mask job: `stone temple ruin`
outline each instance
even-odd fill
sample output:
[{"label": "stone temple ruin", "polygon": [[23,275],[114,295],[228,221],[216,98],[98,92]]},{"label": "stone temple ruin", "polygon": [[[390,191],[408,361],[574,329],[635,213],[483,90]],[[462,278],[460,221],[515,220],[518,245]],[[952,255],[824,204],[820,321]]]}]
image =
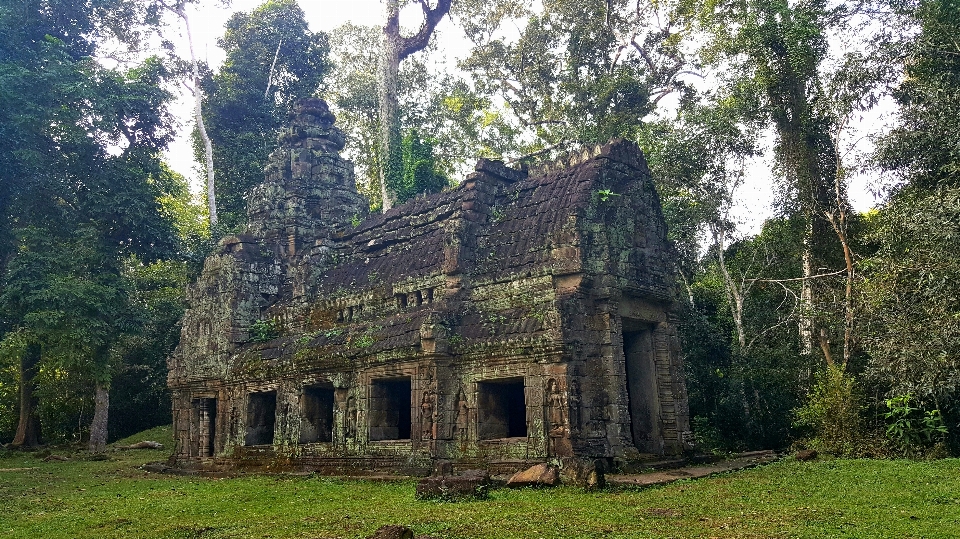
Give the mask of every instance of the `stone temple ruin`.
[{"label": "stone temple ruin", "polygon": [[458,188],[409,202],[380,215],[367,215],[367,201],[357,193],[352,164],[338,156],[345,141],[324,101],[310,98],[297,105],[265,170],[265,181],[250,192],[248,207],[249,226],[244,234],[224,237],[190,290],[180,345],[169,360],[169,384],[174,397],[175,465],[214,468],[314,470],[324,473],[361,473],[372,470],[411,473],[427,471],[438,461],[505,474],[538,462],[578,458],[614,464],[685,451],[689,435],[687,400],[675,328],[673,262],[658,199],[642,154],[633,143],[616,141],[528,173],[484,158]]}]

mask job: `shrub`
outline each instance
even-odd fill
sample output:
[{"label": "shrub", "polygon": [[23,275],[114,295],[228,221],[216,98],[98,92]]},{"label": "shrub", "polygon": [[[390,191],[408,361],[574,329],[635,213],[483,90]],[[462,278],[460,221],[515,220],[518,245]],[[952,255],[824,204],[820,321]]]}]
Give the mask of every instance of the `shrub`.
[{"label": "shrub", "polygon": [[919,456],[935,452],[937,447],[942,445],[948,431],[939,409],[925,410],[919,407],[914,406],[915,399],[911,393],[887,399],[885,403],[888,411],[883,415],[888,422],[886,432],[887,436],[903,454],[910,456]]},{"label": "shrub", "polygon": [[807,428],[813,433],[807,441],[808,445],[819,451],[843,457],[863,456],[868,450],[861,415],[861,397],[858,393],[854,378],[838,366],[830,366],[819,375],[807,403],[796,411],[796,427]]}]

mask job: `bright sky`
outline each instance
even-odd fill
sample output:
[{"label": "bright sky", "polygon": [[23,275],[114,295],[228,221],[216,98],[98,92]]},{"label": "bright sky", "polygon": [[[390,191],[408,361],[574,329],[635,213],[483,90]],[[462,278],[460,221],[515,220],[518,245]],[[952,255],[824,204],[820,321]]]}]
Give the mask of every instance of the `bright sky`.
[{"label": "bright sky", "polygon": [[[265,0],[233,0],[228,8],[213,0],[204,0],[202,7],[193,6],[189,12],[196,54],[215,68],[223,61],[224,53],[216,44],[230,15],[238,11],[250,12]],[[381,0],[299,0],[312,31],[329,31],[349,21],[361,25],[382,25],[383,7]],[[764,220],[771,215],[772,192],[769,163],[761,161],[748,168],[746,181],[739,189],[738,203],[732,211],[743,233],[756,233]],[[201,191],[203,174],[199,165],[194,159],[190,141],[192,125],[193,99],[185,89],[174,111],[180,122],[180,135],[167,152],[167,160],[173,168],[190,179],[195,191]],[[880,180],[873,175],[863,175],[851,179],[849,196],[856,210],[866,210],[878,203],[872,191]],[[467,54],[467,43],[461,32],[446,17],[438,27],[442,53],[454,57]],[[408,34],[420,26],[421,16],[417,5],[401,13],[401,24],[409,28]],[[877,131],[884,120],[880,110],[863,119],[864,132]],[[869,140],[858,132],[852,134],[861,152],[869,149]],[[181,35],[177,45],[183,56],[188,57],[185,33],[179,25]]]}]

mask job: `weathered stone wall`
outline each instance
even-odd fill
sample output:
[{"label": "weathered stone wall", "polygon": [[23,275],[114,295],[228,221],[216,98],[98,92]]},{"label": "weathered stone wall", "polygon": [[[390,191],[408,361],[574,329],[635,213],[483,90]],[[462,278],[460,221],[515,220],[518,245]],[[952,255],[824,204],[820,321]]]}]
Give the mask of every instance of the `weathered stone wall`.
[{"label": "weathered stone wall", "polygon": [[[639,149],[626,142],[610,143],[530,174],[484,159],[459,187],[369,217],[354,185],[352,166],[337,155],[344,141],[323,101],[309,99],[294,112],[265,171],[266,181],[251,192],[247,233],[224,239],[190,292],[181,344],[170,360],[178,462],[257,467],[301,467],[353,473],[374,468],[428,470],[432,459],[450,459],[462,466],[483,464],[495,472],[546,459],[572,456],[623,459],[682,451],[688,416],[673,317],[673,261],[655,191]],[[263,342],[252,341],[255,323],[278,332]]]}]

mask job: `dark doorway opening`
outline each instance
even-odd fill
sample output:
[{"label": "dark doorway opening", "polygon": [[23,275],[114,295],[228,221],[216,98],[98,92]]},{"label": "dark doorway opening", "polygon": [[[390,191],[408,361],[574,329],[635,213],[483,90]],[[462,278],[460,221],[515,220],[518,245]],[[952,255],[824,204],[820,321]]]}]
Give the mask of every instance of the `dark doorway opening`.
[{"label": "dark doorway opening", "polygon": [[651,325],[637,321],[623,320],[624,331],[623,337],[626,378],[629,400],[629,406],[633,439],[635,446],[641,452],[660,453],[659,398],[657,384],[657,377]]},{"label": "dark doorway opening", "polygon": [[273,443],[276,417],[276,411],[277,395],[276,391],[250,393],[248,397],[247,414],[247,430],[245,440],[245,444],[249,446],[256,445],[268,445]]},{"label": "dark doorway opening", "polygon": [[478,439],[495,439],[527,436],[527,425],[523,378],[508,378],[510,379],[491,380],[478,383]]},{"label": "dark doorway opening", "polygon": [[405,440],[411,438],[411,381],[409,377],[376,380],[372,382],[371,395],[369,406],[370,430],[370,440]]},{"label": "dark doorway opening", "polygon": [[333,431],[334,397],[334,389],[332,385],[318,385],[304,387],[301,405],[300,443],[331,442]]}]

